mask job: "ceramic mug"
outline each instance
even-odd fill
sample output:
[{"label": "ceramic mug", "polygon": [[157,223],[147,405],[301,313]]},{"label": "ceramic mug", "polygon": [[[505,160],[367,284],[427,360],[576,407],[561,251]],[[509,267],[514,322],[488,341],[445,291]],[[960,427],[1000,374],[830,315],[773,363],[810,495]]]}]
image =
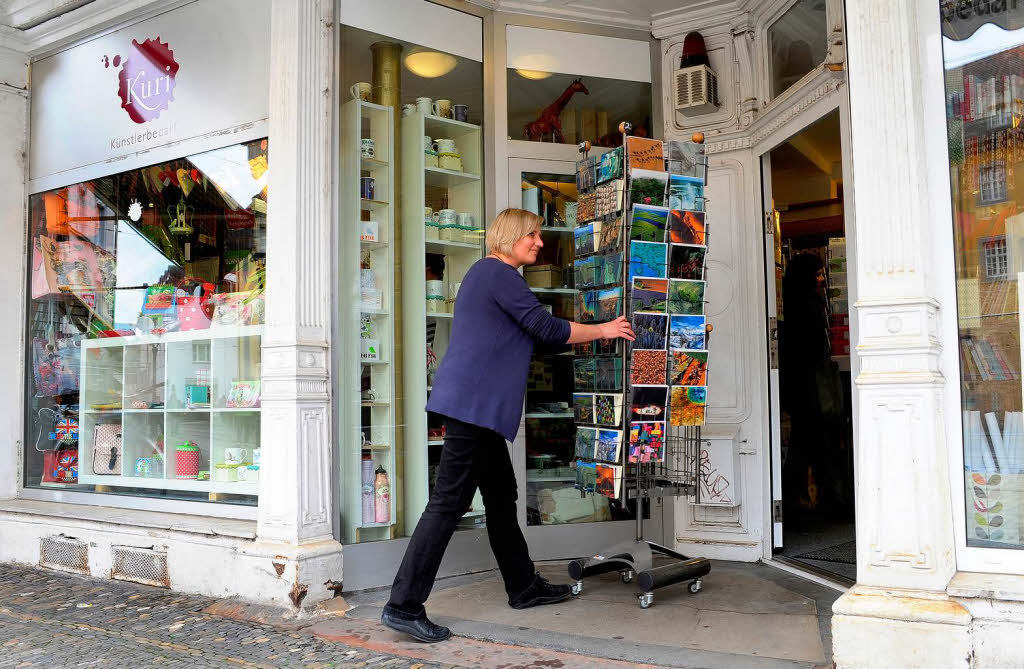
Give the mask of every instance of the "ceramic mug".
[{"label": "ceramic mug", "polygon": [[432,99],[428,97],[417,97],[415,103],[416,109],[426,115],[430,115],[433,110],[433,106]]},{"label": "ceramic mug", "polygon": [[252,465],[259,465],[261,461],[261,447],[256,447],[252,449]]},{"label": "ceramic mug", "polygon": [[373,200],[375,195],[375,179],[372,177],[360,177],[360,198],[368,200]]},{"label": "ceramic mug", "polygon": [[454,120],[462,122],[468,122],[468,105],[457,104],[453,106],[453,114]]},{"label": "ceramic mug", "polygon": [[415,113],[417,109],[416,105],[412,104],[403,104],[402,107],[402,116],[407,117]]},{"label": "ceramic mug", "polygon": [[424,207],[424,219],[427,220],[433,220],[432,217],[433,215],[433,211],[431,207]]},{"label": "ceramic mug", "polygon": [[438,99],[432,106],[433,115],[444,118],[451,118],[452,112],[452,101],[444,99]]},{"label": "ceramic mug", "polygon": [[426,280],[425,293],[428,296],[443,296],[444,291],[443,284],[443,280]]},{"label": "ceramic mug", "polygon": [[442,153],[457,154],[457,149],[455,141],[451,139],[437,139],[434,143],[436,150],[439,154]]},{"label": "ceramic mug", "polygon": [[357,99],[368,102],[370,100],[371,90],[371,84],[367,82],[357,82],[350,87],[350,93],[353,99]]},{"label": "ceramic mug", "polygon": [[360,145],[360,153],[361,157],[371,159],[375,158],[375,141],[370,138],[362,138]]},{"label": "ceramic mug", "polygon": [[239,464],[243,462],[248,453],[248,452],[245,448],[235,447],[230,448],[225,448],[224,453],[224,461],[228,464]]},{"label": "ceramic mug", "polygon": [[457,214],[457,224],[461,226],[469,227],[473,227],[473,217],[471,213],[463,212]]},{"label": "ceramic mug", "polygon": [[457,216],[455,210],[451,209],[442,209],[432,215],[432,220],[442,225],[455,225],[457,221]]},{"label": "ceramic mug", "polygon": [[423,136],[423,147],[424,151],[430,151],[434,150],[434,144],[432,140],[429,136]]}]

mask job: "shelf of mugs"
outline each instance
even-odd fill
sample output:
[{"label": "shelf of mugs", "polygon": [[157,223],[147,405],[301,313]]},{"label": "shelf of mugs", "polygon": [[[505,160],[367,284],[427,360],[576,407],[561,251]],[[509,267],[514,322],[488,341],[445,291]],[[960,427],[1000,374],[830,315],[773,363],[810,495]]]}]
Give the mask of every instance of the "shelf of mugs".
[{"label": "shelf of mugs", "polygon": [[481,179],[480,175],[476,174],[437,167],[426,166],[425,169],[425,181],[428,186],[441,187],[447,188],[469,182],[478,181]]},{"label": "shelf of mugs", "polygon": [[388,207],[390,203],[386,201],[377,200],[362,198],[360,198],[360,205],[362,210],[371,211],[383,208]]},{"label": "shelf of mugs", "polygon": [[384,169],[389,166],[389,162],[375,158],[371,158],[361,154],[360,161],[360,168],[364,171],[371,171],[379,169]]},{"label": "shelf of mugs", "polygon": [[424,115],[424,126],[427,134],[433,136],[438,134],[455,133],[479,132],[481,128],[480,126],[461,121],[434,115]]}]

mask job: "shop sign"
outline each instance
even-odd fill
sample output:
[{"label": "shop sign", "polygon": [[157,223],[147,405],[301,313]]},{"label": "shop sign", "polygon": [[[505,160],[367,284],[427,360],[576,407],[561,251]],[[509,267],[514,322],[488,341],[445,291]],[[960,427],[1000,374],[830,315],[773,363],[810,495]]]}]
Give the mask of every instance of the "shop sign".
[{"label": "shop sign", "polygon": [[[142,124],[155,119],[165,110],[173,99],[175,80],[179,67],[168,44],[161,42],[159,36],[154,39],[146,39],[140,44],[137,40],[132,40],[128,55],[123,60],[120,55],[115,55],[112,60],[115,67],[120,66],[118,92],[122,107],[135,123]],[[104,67],[109,67],[111,59],[104,55]]]},{"label": "shop sign", "polygon": [[1011,30],[1021,27],[1023,15],[1017,13],[1019,0],[941,0],[940,5],[943,33],[946,37],[956,40],[967,39],[983,25],[987,23],[993,23],[1007,30]]}]

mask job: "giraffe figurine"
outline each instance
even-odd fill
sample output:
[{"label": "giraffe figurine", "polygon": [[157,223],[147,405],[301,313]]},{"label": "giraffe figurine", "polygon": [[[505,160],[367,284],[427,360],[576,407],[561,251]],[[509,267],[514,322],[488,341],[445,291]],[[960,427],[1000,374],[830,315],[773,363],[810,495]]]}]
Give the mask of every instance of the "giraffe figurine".
[{"label": "giraffe figurine", "polygon": [[532,141],[541,141],[549,132],[553,135],[555,142],[564,143],[561,125],[560,114],[577,91],[589,96],[589,91],[580,79],[575,79],[554,102],[543,110],[537,120],[526,124],[523,131],[524,137]]}]

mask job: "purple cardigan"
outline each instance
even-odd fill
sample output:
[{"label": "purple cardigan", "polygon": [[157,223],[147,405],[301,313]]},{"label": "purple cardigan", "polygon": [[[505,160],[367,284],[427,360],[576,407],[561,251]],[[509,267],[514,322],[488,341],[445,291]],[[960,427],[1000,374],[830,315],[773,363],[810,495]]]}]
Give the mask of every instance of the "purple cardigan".
[{"label": "purple cardigan", "polygon": [[428,411],[493,430],[510,441],[514,440],[520,424],[530,362],[536,342],[548,346],[565,345],[570,335],[570,322],[555,317],[547,312],[518,271],[500,260],[488,257],[477,261],[463,277],[456,301],[450,343],[436,374],[432,391],[426,406]]}]

